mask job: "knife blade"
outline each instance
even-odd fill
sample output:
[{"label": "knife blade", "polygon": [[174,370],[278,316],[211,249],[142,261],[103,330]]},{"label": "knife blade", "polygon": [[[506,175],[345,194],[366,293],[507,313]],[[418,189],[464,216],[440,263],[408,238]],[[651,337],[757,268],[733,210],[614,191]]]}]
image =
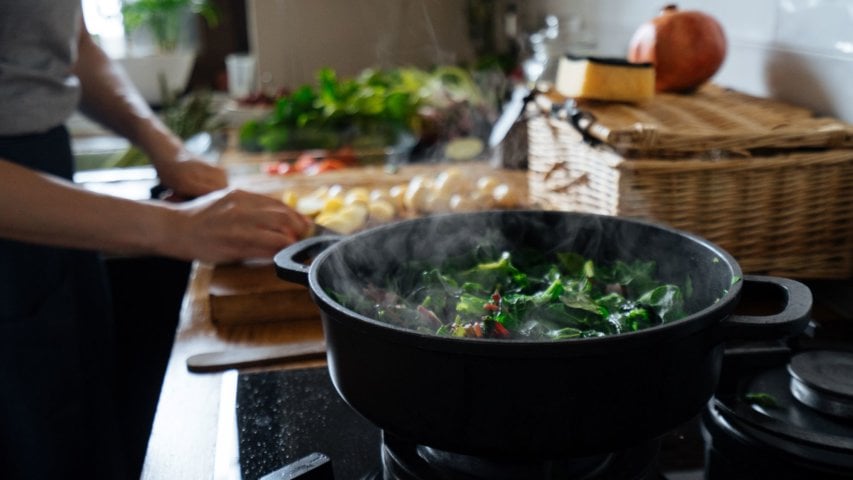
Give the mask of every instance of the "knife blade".
[{"label": "knife blade", "polygon": [[226,370],[270,365],[325,358],[326,350],[324,341],[307,341],[303,342],[263,347],[247,347],[215,352],[210,352],[193,355],[187,358],[186,362],[188,370],[195,373],[204,373],[217,372]]}]

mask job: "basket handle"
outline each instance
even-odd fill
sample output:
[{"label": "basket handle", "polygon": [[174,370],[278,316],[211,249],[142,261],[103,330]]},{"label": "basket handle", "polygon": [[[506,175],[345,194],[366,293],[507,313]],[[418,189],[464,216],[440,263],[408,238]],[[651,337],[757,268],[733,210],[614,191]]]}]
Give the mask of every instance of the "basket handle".
[{"label": "basket handle", "polygon": [[597,118],[591,113],[578,108],[577,103],[574,101],[567,105],[568,111],[568,118],[569,122],[582,136],[584,142],[594,146],[602,142],[589,133],[591,126],[597,122]]}]

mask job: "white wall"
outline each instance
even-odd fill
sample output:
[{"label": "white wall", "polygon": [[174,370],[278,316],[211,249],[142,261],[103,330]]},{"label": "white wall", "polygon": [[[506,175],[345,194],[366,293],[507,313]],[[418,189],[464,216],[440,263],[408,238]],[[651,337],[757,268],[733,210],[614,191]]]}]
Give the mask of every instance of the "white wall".
[{"label": "white wall", "polygon": [[424,67],[442,63],[455,63],[471,57],[471,49],[467,42],[467,28],[464,13],[465,1],[458,0],[247,0],[248,23],[251,49],[258,57],[259,72],[262,84],[272,90],[278,87],[292,88],[316,82],[316,71],[324,67],[332,67],[342,76],[351,76],[368,67],[384,67],[403,64]]},{"label": "white wall", "polygon": [[[724,64],[713,81],[751,94],[776,98],[809,108],[819,114],[837,117],[853,123],[853,0],[718,0],[712,1],[685,0],[678,3],[679,8],[701,10],[716,17],[724,27],[729,41],[728,55]],[[595,37],[595,54],[624,57],[631,34],[636,27],[656,14],[664,3],[658,0],[531,0],[524,3],[524,24],[530,29],[537,27],[547,12],[583,25],[582,34]]]}]

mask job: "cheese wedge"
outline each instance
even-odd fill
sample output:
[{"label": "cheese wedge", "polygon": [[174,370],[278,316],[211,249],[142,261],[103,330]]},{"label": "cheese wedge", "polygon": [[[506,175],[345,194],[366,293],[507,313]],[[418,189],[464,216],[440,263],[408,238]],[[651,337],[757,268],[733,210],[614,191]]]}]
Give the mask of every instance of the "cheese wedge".
[{"label": "cheese wedge", "polygon": [[558,67],[555,84],[556,91],[566,97],[578,99],[588,99],[637,103],[649,100],[655,95],[655,74],[653,65],[649,63],[631,63],[626,60],[609,58],[565,56],[561,58]]}]

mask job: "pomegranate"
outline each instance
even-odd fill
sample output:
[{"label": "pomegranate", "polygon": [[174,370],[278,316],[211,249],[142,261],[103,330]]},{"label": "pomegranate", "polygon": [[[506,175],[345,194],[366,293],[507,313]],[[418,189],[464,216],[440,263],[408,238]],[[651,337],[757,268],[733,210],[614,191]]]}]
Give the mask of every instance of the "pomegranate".
[{"label": "pomegranate", "polygon": [[629,41],[628,61],[636,63],[652,63],[655,67],[655,87],[657,92],[691,92],[712,77],[720,67],[726,54],[727,44],[724,32],[718,21],[709,15],[699,11],[688,10],[682,11],[674,5],[666,5],[658,16],[640,26]]}]

